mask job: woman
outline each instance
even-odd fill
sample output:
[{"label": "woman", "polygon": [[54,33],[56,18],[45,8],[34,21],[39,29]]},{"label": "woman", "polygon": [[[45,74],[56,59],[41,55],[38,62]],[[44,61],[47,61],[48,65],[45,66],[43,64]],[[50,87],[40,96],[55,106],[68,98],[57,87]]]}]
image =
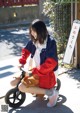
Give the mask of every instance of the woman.
[{"label": "woman", "polygon": [[[19,86],[19,90],[23,92],[26,92],[38,94],[44,94],[48,95],[49,99],[49,102],[47,104],[48,107],[51,107],[56,105],[57,100],[58,96],[58,92],[54,89],[55,83],[56,85],[56,80],[55,71],[56,71],[58,67],[58,63],[57,52],[56,43],[54,39],[50,36],[47,30],[46,26],[44,22],[38,19],[37,19],[33,21],[31,25],[29,31],[31,40],[30,38],[30,40],[26,46],[26,47],[22,49],[22,55],[20,59],[19,58],[19,62],[21,65],[20,67],[24,66],[26,63],[28,57],[31,56],[31,59],[34,60],[35,64],[35,66],[32,70],[32,74],[31,74],[35,79],[39,80],[39,82],[38,86],[32,87],[28,87],[28,89],[24,83],[23,81]],[[13,81],[11,81],[11,85],[16,85],[16,82],[17,84],[19,78],[18,78]],[[26,72],[26,76],[29,76],[28,72],[27,74]],[[30,80],[30,77],[29,78]]]}]

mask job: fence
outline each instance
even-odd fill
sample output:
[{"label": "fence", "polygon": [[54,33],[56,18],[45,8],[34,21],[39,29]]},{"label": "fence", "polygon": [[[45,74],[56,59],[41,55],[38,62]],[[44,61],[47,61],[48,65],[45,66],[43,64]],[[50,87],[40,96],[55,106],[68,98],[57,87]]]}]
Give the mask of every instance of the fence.
[{"label": "fence", "polygon": [[6,7],[9,6],[7,7],[12,6],[16,6],[21,5],[21,6],[33,4],[39,4],[39,0],[0,0],[0,7],[4,7],[2,6]]}]

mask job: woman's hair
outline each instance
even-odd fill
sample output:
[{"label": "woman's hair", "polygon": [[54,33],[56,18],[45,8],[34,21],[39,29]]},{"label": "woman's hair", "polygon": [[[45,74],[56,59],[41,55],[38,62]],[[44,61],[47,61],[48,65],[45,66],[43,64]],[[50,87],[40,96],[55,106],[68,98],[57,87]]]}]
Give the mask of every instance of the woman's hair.
[{"label": "woman's hair", "polygon": [[[36,42],[38,40],[40,44],[43,44],[45,39],[46,39],[46,38],[48,34],[48,32],[46,26],[44,22],[38,19],[34,20],[31,24],[30,29],[29,27],[29,31],[32,41]],[[35,39],[31,34],[31,29],[37,33],[37,38]]]}]

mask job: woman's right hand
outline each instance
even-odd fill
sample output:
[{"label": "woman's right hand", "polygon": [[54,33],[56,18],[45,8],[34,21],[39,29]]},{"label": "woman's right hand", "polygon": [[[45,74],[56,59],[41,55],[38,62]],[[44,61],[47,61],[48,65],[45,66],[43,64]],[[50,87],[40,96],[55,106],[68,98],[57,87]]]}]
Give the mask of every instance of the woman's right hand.
[{"label": "woman's right hand", "polygon": [[19,70],[20,68],[24,68],[24,65],[23,64],[19,64],[18,66]]}]

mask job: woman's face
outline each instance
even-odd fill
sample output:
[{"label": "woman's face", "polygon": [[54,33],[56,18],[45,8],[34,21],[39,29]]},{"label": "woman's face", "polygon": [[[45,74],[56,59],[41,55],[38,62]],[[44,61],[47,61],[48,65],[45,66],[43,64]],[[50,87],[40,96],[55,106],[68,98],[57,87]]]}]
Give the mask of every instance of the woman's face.
[{"label": "woman's face", "polygon": [[34,38],[36,40],[37,39],[37,35],[36,30],[35,32],[32,28],[31,30],[31,34]]}]

